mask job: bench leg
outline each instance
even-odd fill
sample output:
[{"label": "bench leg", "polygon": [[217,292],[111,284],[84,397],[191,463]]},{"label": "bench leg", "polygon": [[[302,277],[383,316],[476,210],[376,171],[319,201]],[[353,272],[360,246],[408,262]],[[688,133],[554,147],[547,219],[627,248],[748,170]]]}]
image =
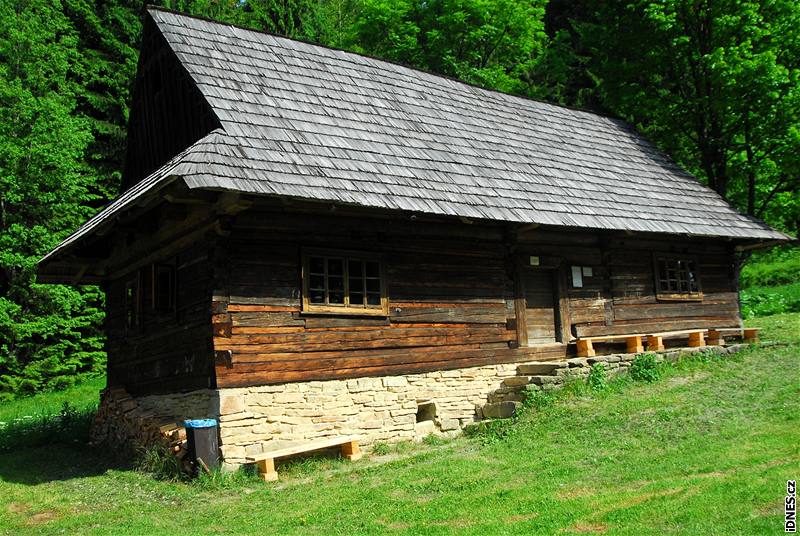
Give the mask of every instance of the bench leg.
[{"label": "bench leg", "polygon": [[663,343],[663,338],[660,336],[647,336],[647,347],[648,351],[662,351],[666,349]]},{"label": "bench leg", "polygon": [[274,460],[273,458],[266,458],[257,462],[257,466],[259,471],[260,476],[264,482],[277,481],[278,479],[278,474],[275,469]]},{"label": "bench leg", "polygon": [[577,353],[578,357],[592,357],[596,355],[591,340],[577,340]]},{"label": "bench leg", "polygon": [[689,334],[689,339],[688,343],[689,347],[705,347],[705,342],[704,335],[702,331],[694,332]]},{"label": "bench leg", "polygon": [[633,337],[629,337],[626,339],[627,353],[642,353],[644,350],[642,342],[642,338],[639,336],[635,336]]},{"label": "bench leg", "polygon": [[743,329],[743,335],[744,341],[750,343],[758,343],[758,329]]},{"label": "bench leg", "polygon": [[360,459],[362,455],[357,441],[352,441],[342,444],[341,449],[342,456],[352,461]]},{"label": "bench leg", "polygon": [[707,341],[709,345],[720,346],[724,346],[725,342],[724,338],[721,332],[716,330],[709,330],[708,335],[708,339]]}]

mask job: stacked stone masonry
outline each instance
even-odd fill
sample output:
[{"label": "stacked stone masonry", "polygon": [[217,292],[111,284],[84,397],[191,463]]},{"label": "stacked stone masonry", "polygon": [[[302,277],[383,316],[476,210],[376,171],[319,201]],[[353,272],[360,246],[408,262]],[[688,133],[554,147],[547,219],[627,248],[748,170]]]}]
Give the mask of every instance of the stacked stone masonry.
[{"label": "stacked stone masonry", "polygon": [[[512,414],[525,395],[524,390],[554,389],[560,387],[568,376],[585,377],[595,363],[602,363],[610,374],[625,372],[635,357],[632,353],[573,359],[564,362],[500,364],[410,375],[279,384],[245,388],[195,391],[191,393],[142,397],[137,401],[146,411],[183,418],[214,417],[220,420],[220,444],[225,468],[233,469],[244,463],[245,457],[295,442],[339,435],[360,435],[362,445],[409,440],[419,440],[431,434],[455,435],[465,426],[485,418],[507,417]],[[669,350],[658,355],[659,360],[673,360],[696,351],[735,352],[743,345],[734,345],[726,348],[716,347]],[[435,412],[428,406],[422,412],[419,407],[433,403]],[[418,411],[424,420],[418,423]]]}]

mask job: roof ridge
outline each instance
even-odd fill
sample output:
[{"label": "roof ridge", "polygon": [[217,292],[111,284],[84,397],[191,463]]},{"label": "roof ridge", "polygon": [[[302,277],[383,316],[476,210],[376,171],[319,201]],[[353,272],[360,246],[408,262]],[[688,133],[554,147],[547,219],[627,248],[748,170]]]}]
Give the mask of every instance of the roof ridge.
[{"label": "roof ridge", "polygon": [[[454,77],[395,61],[303,39],[291,37],[245,26],[216,20],[209,17],[188,14],[177,10],[150,4],[146,4],[142,10],[146,12],[155,11],[167,13],[187,18],[230,27],[246,31],[326,49],[405,68],[416,72],[450,81],[493,94],[546,105],[554,108],[572,111],[615,121],[627,129],[641,136],[639,132],[629,123],[622,118],[607,111],[602,111],[555,103],[542,99],[513,93],[509,93],[496,89],[486,87]],[[644,140],[652,145],[649,140]]]}]

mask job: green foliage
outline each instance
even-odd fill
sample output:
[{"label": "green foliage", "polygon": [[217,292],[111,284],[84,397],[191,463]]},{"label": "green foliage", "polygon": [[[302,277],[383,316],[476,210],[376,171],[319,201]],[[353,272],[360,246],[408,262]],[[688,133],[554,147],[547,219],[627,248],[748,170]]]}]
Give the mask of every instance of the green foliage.
[{"label": "green foliage", "polygon": [[608,383],[605,366],[601,363],[595,363],[590,370],[586,380],[588,386],[594,391],[603,391],[607,389]]},{"label": "green foliage", "polygon": [[423,438],[423,444],[431,446],[435,446],[443,444],[445,441],[441,436],[431,433]]},{"label": "green foliage", "polygon": [[434,0],[426,2],[377,0],[363,0],[349,42],[341,43],[350,49],[456,78],[479,85],[507,92],[522,92],[525,88],[524,76],[533,66],[537,57],[542,53],[546,38],[543,25],[544,1],[480,0]]},{"label": "green foliage", "polygon": [[525,397],[523,401],[523,406],[528,409],[537,410],[541,410],[553,404],[557,396],[556,391],[539,389],[535,390],[529,389],[525,391]]},{"label": "green foliage", "polygon": [[82,75],[78,33],[64,14],[64,7],[59,1],[19,1],[0,2],[0,393],[31,393],[39,389],[64,387],[72,383],[74,375],[103,369],[105,357],[102,348],[102,296],[96,288],[79,289],[35,284],[36,261],[70,230],[76,227],[91,214],[90,204],[97,200],[93,185],[96,179],[86,161],[88,148],[93,141],[90,121],[77,111],[82,89],[79,81]]},{"label": "green foliage", "polygon": [[155,479],[175,482],[189,480],[189,476],[182,469],[181,462],[165,445],[153,445],[137,453],[135,467],[137,471],[149,474]]},{"label": "green foliage", "polygon": [[742,291],[740,296],[743,318],[753,318],[791,312],[800,312],[800,282],[792,284],[770,287],[751,287]]},{"label": "green foliage", "polygon": [[192,482],[193,486],[206,491],[216,492],[228,490],[239,490],[246,486],[263,486],[264,484],[257,472],[255,465],[247,465],[236,471],[226,471],[221,468],[214,469],[209,473],[201,472]]},{"label": "green foliage", "polygon": [[372,453],[376,455],[381,456],[388,455],[391,451],[389,444],[385,442],[380,441],[373,444],[372,449]]},{"label": "green foliage", "polygon": [[796,246],[784,246],[765,251],[757,251],[747,261],[740,272],[740,281],[742,288],[773,286],[796,283],[800,282],[800,248]]},{"label": "green foliage", "polygon": [[634,380],[649,383],[655,382],[662,376],[656,360],[656,354],[652,353],[643,353],[635,356],[630,368],[629,373],[630,377]]},{"label": "green foliage", "polygon": [[564,52],[565,74],[556,82],[565,87],[554,92],[568,95],[578,103],[595,105],[631,121],[686,167],[740,209],[794,233],[800,221],[800,128],[800,4],[793,0],[773,0],[765,2],[670,0],[595,1],[583,0],[570,7],[559,1],[552,1],[550,18],[555,37],[551,44]]}]

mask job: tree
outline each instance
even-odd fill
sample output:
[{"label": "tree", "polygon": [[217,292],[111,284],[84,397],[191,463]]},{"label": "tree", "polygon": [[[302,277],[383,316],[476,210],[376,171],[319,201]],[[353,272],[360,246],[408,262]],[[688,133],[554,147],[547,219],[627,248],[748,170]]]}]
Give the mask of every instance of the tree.
[{"label": "tree", "polygon": [[99,328],[103,316],[99,309],[101,298],[96,289],[80,290],[57,286],[42,286],[34,283],[37,260],[91,213],[85,206],[93,201],[90,189],[95,177],[84,163],[87,148],[93,141],[88,121],[75,113],[78,89],[73,66],[79,64],[78,39],[59,2],[47,0],[10,0],[0,3],[0,392],[25,391],[62,385],[77,372],[88,371],[102,365],[104,358]]},{"label": "tree", "polygon": [[544,0],[532,0],[518,2],[511,0],[432,0],[424,2],[409,0],[364,0],[354,24],[355,30],[348,45],[353,50],[453,77],[482,86],[508,92],[522,92],[526,85],[523,78],[544,48]]},{"label": "tree", "polygon": [[[800,121],[800,4],[790,0],[751,2],[739,0],[633,0],[623,3],[604,0],[583,4],[584,10],[570,12],[574,49],[583,55],[598,100],[606,109],[633,122],[690,171],[694,172],[718,193],[752,215],[770,218],[770,222],[786,229],[798,228],[798,125]],[[780,200],[786,209],[781,216],[771,209]]]}]

